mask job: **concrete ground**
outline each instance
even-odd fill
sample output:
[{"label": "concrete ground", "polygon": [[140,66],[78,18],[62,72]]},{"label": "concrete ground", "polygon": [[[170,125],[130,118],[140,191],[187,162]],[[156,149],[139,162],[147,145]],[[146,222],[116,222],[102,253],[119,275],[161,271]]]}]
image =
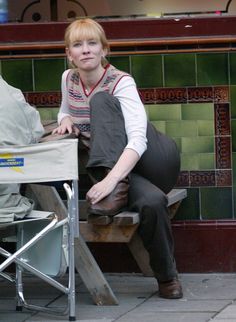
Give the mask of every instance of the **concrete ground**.
[{"label": "concrete ground", "polygon": [[[110,322],[114,321],[123,322],[202,322],[208,321],[215,322],[231,322],[236,321],[236,274],[180,274],[180,277],[184,292],[184,298],[177,300],[165,300],[158,297],[156,279],[135,274],[106,274],[107,279],[119,301],[119,305],[115,306],[96,306],[93,303],[90,295],[77,275],[76,280],[76,313],[77,321],[92,322]],[[68,317],[48,315],[44,313],[31,312],[24,309],[22,313],[15,311],[14,289],[13,284],[11,284],[0,277],[0,322],[53,322],[68,321]],[[66,304],[66,297],[51,287],[32,277],[27,277],[24,284],[27,297],[29,297],[37,304],[60,307]]]}]

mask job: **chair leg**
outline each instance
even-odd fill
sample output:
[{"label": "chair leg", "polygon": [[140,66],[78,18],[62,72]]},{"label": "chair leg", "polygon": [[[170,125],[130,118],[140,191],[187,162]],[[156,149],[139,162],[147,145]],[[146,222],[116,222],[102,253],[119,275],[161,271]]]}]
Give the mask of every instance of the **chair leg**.
[{"label": "chair leg", "polygon": [[22,270],[19,265],[16,265],[16,311],[22,311],[23,308],[21,299],[23,295],[23,289],[22,274]]}]

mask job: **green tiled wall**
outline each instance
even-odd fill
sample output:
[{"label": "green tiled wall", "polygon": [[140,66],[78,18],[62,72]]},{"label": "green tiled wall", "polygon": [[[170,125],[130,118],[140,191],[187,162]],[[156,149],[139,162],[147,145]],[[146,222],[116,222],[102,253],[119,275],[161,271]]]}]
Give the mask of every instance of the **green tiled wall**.
[{"label": "green tiled wall", "polygon": [[[139,88],[168,87],[223,86],[230,86],[230,109],[232,140],[232,156],[233,182],[232,187],[194,187],[188,188],[188,196],[182,203],[176,216],[176,220],[188,219],[193,220],[222,219],[235,218],[236,200],[236,74],[236,53],[228,52],[220,53],[155,54],[131,55],[115,55],[108,58],[111,63],[121,69],[133,75]],[[215,134],[214,123],[214,111],[212,103],[187,104],[181,103],[180,104],[158,105],[151,104],[146,106],[148,116],[157,128],[174,138],[181,152],[181,170],[210,170],[215,168],[215,151],[214,138]],[[66,58],[38,59],[5,59],[0,62],[0,70],[3,78],[13,86],[17,87],[26,92],[37,91],[60,91],[61,75],[67,65]],[[40,116],[44,119],[55,119],[59,108],[47,108],[39,106]]]}]

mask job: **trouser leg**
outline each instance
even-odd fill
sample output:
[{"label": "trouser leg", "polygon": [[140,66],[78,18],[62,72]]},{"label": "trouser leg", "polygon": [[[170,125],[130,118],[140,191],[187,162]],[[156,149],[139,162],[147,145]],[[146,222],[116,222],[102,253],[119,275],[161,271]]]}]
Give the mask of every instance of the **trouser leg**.
[{"label": "trouser leg", "polygon": [[105,92],[99,92],[93,96],[90,102],[90,109],[91,119],[90,123],[91,127],[91,133],[89,157],[87,168],[104,167],[112,168],[120,157],[127,143],[124,120],[120,104],[117,98]]},{"label": "trouser leg", "polygon": [[140,212],[141,218],[139,233],[141,238],[150,256],[150,263],[155,275],[159,281],[165,281],[177,276],[176,266],[174,258],[174,245],[168,211],[166,194],[174,187],[179,173],[180,165],[180,157],[175,142],[171,139],[159,132],[149,123],[147,130],[147,136],[148,142],[147,149],[136,166],[130,180],[130,195],[129,193],[130,209]]},{"label": "trouser leg", "polygon": [[169,217],[168,215],[167,200],[166,194],[154,185],[148,180],[133,172],[130,177],[129,200],[129,209],[140,213],[140,223],[138,232],[149,255],[150,259],[150,265],[156,278],[160,281],[167,281],[177,276],[176,267],[173,252],[174,254],[174,246]]}]

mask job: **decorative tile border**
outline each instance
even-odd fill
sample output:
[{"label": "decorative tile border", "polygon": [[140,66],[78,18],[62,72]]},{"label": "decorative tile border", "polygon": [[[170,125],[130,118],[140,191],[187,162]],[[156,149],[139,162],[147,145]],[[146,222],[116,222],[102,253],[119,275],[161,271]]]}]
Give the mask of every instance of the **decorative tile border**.
[{"label": "decorative tile border", "polygon": [[213,186],[225,187],[232,186],[231,151],[231,135],[230,122],[229,99],[229,86],[217,86],[215,87],[198,87],[176,88],[162,88],[140,89],[139,92],[144,104],[161,104],[182,103],[180,104],[189,103],[204,103],[208,102],[214,103],[214,112],[215,117],[214,121],[215,129],[215,158],[216,162],[215,166],[215,170],[205,171],[181,171],[180,175],[178,179],[177,186],[182,187],[190,187]]},{"label": "decorative tile border", "polygon": [[42,107],[58,107],[60,106],[61,98],[61,92],[55,92],[57,91],[53,92],[26,92],[24,93],[25,97],[29,104],[36,106],[39,108]]},{"label": "decorative tile border", "polygon": [[[215,170],[205,171],[181,171],[178,179],[177,186],[182,187],[190,187],[213,186],[225,187],[232,186],[231,144],[230,114],[229,107],[229,86],[218,86],[216,87],[197,87],[175,88],[155,88],[139,89],[140,95],[144,104],[150,104],[203,103],[210,102],[214,103],[215,119]],[[59,107],[61,100],[61,92],[30,92],[24,93],[27,101],[32,105],[39,107]]]}]

